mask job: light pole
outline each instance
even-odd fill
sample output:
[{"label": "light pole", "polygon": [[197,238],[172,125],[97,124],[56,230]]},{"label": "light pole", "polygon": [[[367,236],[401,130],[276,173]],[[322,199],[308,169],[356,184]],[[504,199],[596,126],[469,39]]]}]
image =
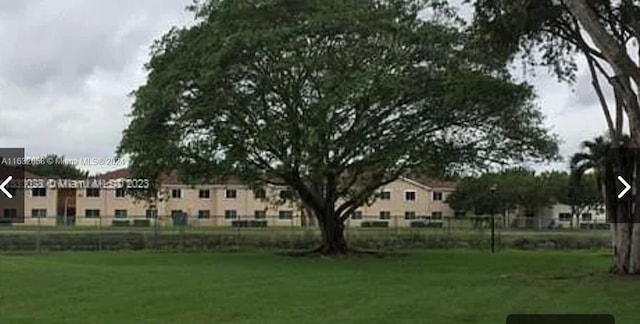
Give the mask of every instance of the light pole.
[{"label": "light pole", "polygon": [[497,185],[493,184],[490,188],[491,199],[490,203],[491,213],[491,252],[495,254],[495,201],[496,203],[495,197],[495,193],[497,189]]}]

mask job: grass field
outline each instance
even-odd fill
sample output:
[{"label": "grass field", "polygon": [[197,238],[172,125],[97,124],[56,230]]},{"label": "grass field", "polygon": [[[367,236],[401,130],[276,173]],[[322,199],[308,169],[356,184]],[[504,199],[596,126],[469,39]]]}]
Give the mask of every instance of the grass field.
[{"label": "grass field", "polygon": [[5,323],[319,323],[503,323],[509,313],[613,313],[619,323],[637,323],[640,318],[640,279],[612,277],[606,273],[611,257],[607,253],[587,252],[503,252],[493,255],[475,251],[455,250],[437,251],[416,251],[380,258],[371,256],[340,259],[286,257],[269,252],[184,253],[125,252],[28,254],[0,256],[0,322]]}]

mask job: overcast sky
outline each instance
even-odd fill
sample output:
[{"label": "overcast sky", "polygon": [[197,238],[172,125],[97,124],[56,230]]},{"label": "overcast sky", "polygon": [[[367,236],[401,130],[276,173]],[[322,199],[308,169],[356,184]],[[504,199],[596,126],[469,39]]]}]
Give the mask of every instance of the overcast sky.
[{"label": "overcast sky", "polygon": [[[148,59],[149,45],[172,26],[188,24],[193,17],[183,9],[192,1],[186,0],[0,0],[0,123],[0,147],[25,147],[27,156],[38,156],[48,153],[62,154],[70,158],[97,157],[112,157],[127,123],[132,99],[127,95],[145,81],[145,72],[142,67]],[[539,70],[536,77],[528,76],[527,80],[534,84],[539,97],[538,103],[547,117],[547,125],[562,138],[561,153],[566,156],[578,150],[581,141],[603,133],[605,124],[583,63],[574,86],[559,83],[545,70]],[[95,173],[115,168],[107,166],[89,168]]]}]

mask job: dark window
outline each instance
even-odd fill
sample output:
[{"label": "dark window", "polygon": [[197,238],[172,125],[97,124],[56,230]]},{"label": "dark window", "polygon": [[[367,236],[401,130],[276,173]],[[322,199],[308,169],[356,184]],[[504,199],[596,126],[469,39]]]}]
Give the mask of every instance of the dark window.
[{"label": "dark window", "polygon": [[236,199],[237,197],[237,190],[233,189],[229,189],[225,190],[225,198],[228,199]]},{"label": "dark window", "polygon": [[263,189],[256,189],[258,190],[254,191],[254,197],[257,199],[264,199],[266,196],[266,191]]},{"label": "dark window", "polygon": [[361,220],[363,219],[363,215],[362,211],[354,211],[351,216],[352,219],[355,220]]},{"label": "dark window", "polygon": [[282,220],[291,220],[293,217],[293,212],[291,211],[279,211],[279,219]]},{"label": "dark window", "polygon": [[415,220],[416,218],[416,213],[413,211],[406,211],[405,214],[405,219],[408,220]]},{"label": "dark window", "polygon": [[562,220],[571,220],[572,216],[570,213],[559,213],[558,216],[559,219]]},{"label": "dark window", "polygon": [[3,210],[3,217],[6,219],[13,219],[18,217],[17,213],[17,209],[13,208],[8,208]]},{"label": "dark window", "polygon": [[86,191],[86,197],[100,197],[100,189],[98,188],[87,188]]},{"label": "dark window", "polygon": [[85,209],[85,218],[100,218],[100,210],[98,209]]},{"label": "dark window", "polygon": [[383,220],[390,220],[391,216],[389,211],[381,211],[380,214],[380,219]]},{"label": "dark window", "polygon": [[147,219],[149,219],[153,218],[153,219],[157,218],[157,209],[148,209],[145,211],[145,215]]},{"label": "dark window", "polygon": [[391,192],[389,191],[382,191],[381,194],[380,199],[383,200],[390,200],[391,198]]},{"label": "dark window", "polygon": [[237,211],[235,210],[225,210],[225,214],[224,215],[225,219],[236,219],[237,217]]},{"label": "dark window", "polygon": [[47,193],[46,188],[32,188],[32,196],[35,197],[46,197],[47,195]]},{"label": "dark window", "polygon": [[123,188],[117,188],[115,191],[115,197],[118,198],[124,198],[125,196],[125,189]]},{"label": "dark window", "polygon": [[441,201],[443,200],[443,196],[442,192],[433,192],[433,201]]},{"label": "dark window", "polygon": [[181,189],[177,188],[171,190],[171,197],[173,198],[180,199],[182,197],[182,193]]},{"label": "dark window", "polygon": [[210,190],[208,189],[200,189],[199,192],[199,198],[202,199],[210,199]]},{"label": "dark window", "polygon": [[405,200],[408,201],[415,201],[416,199],[416,192],[414,191],[409,191],[405,192]]},{"label": "dark window", "polygon": [[591,221],[592,219],[592,214],[590,213],[584,213],[580,216],[582,216],[582,220],[585,221]]},{"label": "dark window", "polygon": [[199,210],[198,213],[198,218],[201,219],[209,219],[210,217],[210,211],[208,210]]},{"label": "dark window", "polygon": [[182,217],[183,215],[183,211],[181,210],[173,210],[172,209],[171,214],[172,219],[174,219],[178,217]]},{"label": "dark window", "polygon": [[114,213],[114,217],[117,218],[127,218],[127,210],[125,209],[116,209]]},{"label": "dark window", "polygon": [[34,218],[46,218],[47,210],[45,209],[32,209],[31,212],[31,217]]},{"label": "dark window", "polygon": [[266,211],[262,210],[255,210],[254,213],[254,218],[257,219],[266,219]]},{"label": "dark window", "polygon": [[443,216],[442,212],[432,212],[431,218],[435,220],[439,220],[443,218]]},{"label": "dark window", "polygon": [[283,199],[287,200],[288,199],[292,199],[293,195],[292,191],[288,190],[281,190],[280,193],[280,198]]}]

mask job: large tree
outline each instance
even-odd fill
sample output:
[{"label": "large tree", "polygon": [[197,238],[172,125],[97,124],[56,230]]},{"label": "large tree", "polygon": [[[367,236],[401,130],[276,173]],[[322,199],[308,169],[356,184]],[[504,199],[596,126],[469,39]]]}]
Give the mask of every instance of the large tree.
[{"label": "large tree", "polygon": [[59,155],[51,153],[41,157],[40,159],[44,161],[50,161],[46,163],[30,164],[25,166],[25,170],[40,176],[53,178],[74,179],[84,179],[88,177],[89,171],[80,169],[76,165],[69,163],[64,163],[66,160],[64,155]]},{"label": "large tree", "polygon": [[[623,147],[640,148],[640,106],[638,89],[640,85],[639,51],[637,44],[640,39],[640,8],[636,0],[466,0],[475,6],[474,30],[480,35],[477,40],[492,47],[492,54],[505,58],[526,58],[528,63],[538,63],[552,67],[555,75],[564,80],[572,80],[576,69],[575,54],[581,54],[586,60],[595,93],[598,97],[612,141],[612,151],[605,164],[605,185],[607,218],[613,222],[612,231],[614,240],[614,271],[623,274],[640,274],[640,224],[636,221],[640,215],[640,191],[636,190],[631,193],[628,201],[621,202],[616,197],[619,187],[615,176],[624,174],[635,188],[640,184],[637,162],[620,155],[624,151],[615,149]],[[622,142],[625,119],[630,133],[630,143]],[[607,88],[611,90],[614,98],[607,98]]]},{"label": "large tree", "polygon": [[[155,44],[148,67],[148,81],[136,91],[131,123],[124,133],[118,153],[130,155],[131,171],[138,176],[155,177],[169,170],[177,170],[190,181],[200,181],[226,175],[237,175],[256,188],[265,184],[285,185],[294,189],[299,200],[316,217],[322,233],[321,254],[344,253],[348,250],[343,234],[344,222],[355,209],[371,200],[381,187],[409,171],[439,173],[527,158],[548,158],[556,154],[555,138],[544,129],[540,112],[532,103],[532,92],[529,86],[512,82],[504,65],[483,54],[483,49],[467,42],[469,38],[439,1],[381,0],[211,0],[195,6],[196,23],[191,27],[171,30]],[[432,18],[419,19],[419,13],[427,6],[431,7]]]}]

